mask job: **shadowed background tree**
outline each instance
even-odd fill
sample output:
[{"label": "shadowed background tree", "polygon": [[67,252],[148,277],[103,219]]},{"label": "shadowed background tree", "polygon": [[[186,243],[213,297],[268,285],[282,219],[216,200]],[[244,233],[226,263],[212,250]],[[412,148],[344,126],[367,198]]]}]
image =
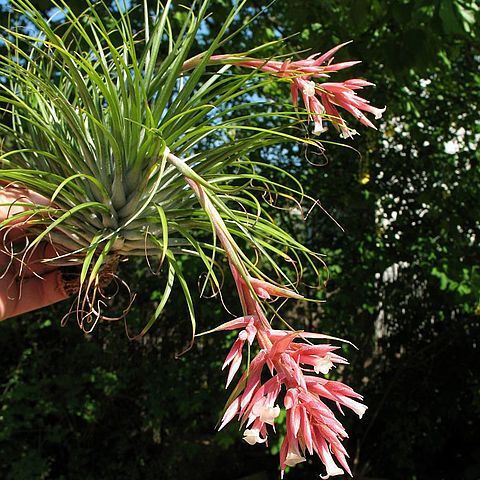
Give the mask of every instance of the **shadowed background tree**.
[{"label": "shadowed background tree", "polygon": [[[480,478],[480,383],[478,374],[480,330],[479,168],[480,102],[478,7],[474,1],[278,0],[274,3],[249,2],[246,16],[264,11],[233,44],[224,46],[225,52],[242,51],[266,41],[294,34],[276,54],[301,50],[324,51],[343,41],[354,40],[338,54],[337,59],[361,58],[364,62],[354,68],[355,76],[373,81],[378,85],[368,93],[373,105],[389,106],[377,132],[363,130],[344,148],[327,144],[326,157],[288,147],[257,153],[270,156],[297,177],[330,215],[317,208],[308,214],[292,204],[271,212],[312,249],[326,254],[329,280],[317,296],[328,300],[319,307],[303,303],[294,304],[286,315],[299,328],[320,330],[352,340],[360,350],[348,349],[349,367],[332,373],[364,394],[369,409],[362,421],[346,416],[355,478],[474,480]],[[120,323],[102,324],[89,336],[84,336],[74,322],[59,326],[68,304],[1,323],[0,333],[2,355],[0,429],[0,474],[6,479],[213,478],[237,479],[257,473],[259,478],[278,478],[277,458],[262,447],[243,444],[235,427],[215,434],[214,428],[227,395],[219,369],[229,343],[221,333],[201,338],[187,355],[175,357],[189,341],[188,314],[179,288],[156,326],[141,341],[129,341]],[[123,273],[138,296],[127,321],[130,329],[140,328],[158,302],[160,280],[133,261],[123,267]],[[225,321],[225,312],[219,299],[196,299],[199,328],[205,330]],[[211,1],[212,14],[198,42],[207,44],[232,6],[230,1]],[[287,479],[310,478],[319,471],[315,461],[288,472]],[[188,259],[188,283],[194,287],[202,273],[202,264]],[[227,276],[222,300],[231,308],[237,308],[231,280]],[[265,97],[288,99],[289,91],[280,85],[266,88]],[[10,13],[8,2],[0,2],[4,25]],[[39,8],[51,13],[52,2],[35,2]],[[324,138],[338,142],[337,133],[329,130]],[[85,2],[70,2],[77,12],[83,9]],[[306,273],[305,284],[318,283]],[[141,6],[137,12],[139,25],[142,18]]]}]

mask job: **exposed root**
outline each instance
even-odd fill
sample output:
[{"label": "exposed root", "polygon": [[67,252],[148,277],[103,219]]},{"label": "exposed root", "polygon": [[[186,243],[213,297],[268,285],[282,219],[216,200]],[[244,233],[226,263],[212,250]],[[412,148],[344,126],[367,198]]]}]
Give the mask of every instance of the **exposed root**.
[{"label": "exposed root", "polygon": [[[92,332],[100,321],[116,321],[124,319],[128,313],[134,300],[135,296],[131,291],[128,285],[122,280],[116,274],[120,260],[120,255],[114,254],[109,256],[94,280],[80,285],[80,275],[78,270],[64,269],[62,273],[63,287],[66,293],[73,295],[77,295],[68,312],[61,320],[61,325],[65,326],[68,318],[74,315],[80,328],[87,334]],[[128,292],[129,300],[126,306],[120,315],[114,316],[108,315],[107,312],[111,307],[113,301],[120,293],[124,289]]]}]

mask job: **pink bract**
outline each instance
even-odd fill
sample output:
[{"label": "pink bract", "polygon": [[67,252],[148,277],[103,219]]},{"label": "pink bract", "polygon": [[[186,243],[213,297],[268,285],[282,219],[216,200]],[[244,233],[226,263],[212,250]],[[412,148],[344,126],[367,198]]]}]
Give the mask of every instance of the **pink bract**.
[{"label": "pink bract", "polygon": [[276,76],[284,78],[291,82],[291,95],[294,106],[298,106],[298,99],[300,94],[309,117],[314,123],[313,134],[319,134],[326,130],[322,122],[327,119],[340,131],[343,137],[351,137],[358,132],[348,127],[337,108],[339,106],[351,114],[367,127],[376,129],[375,125],[369,120],[363,112],[373,114],[376,119],[380,118],[385,110],[370,105],[369,101],[357,95],[356,91],[375,84],[361,79],[352,79],[341,82],[318,82],[313,79],[324,79],[329,78],[331,74],[360,63],[359,61],[352,61],[333,63],[333,55],[348,42],[333,48],[324,54],[316,53],[303,60],[295,61],[280,61],[244,58],[227,55],[216,55],[211,57],[211,61],[230,61],[238,66],[257,69]]},{"label": "pink bract", "polygon": [[[246,340],[250,344],[257,338],[260,350],[251,363],[247,374],[243,373],[236,387],[239,393],[226,410],[221,421],[220,430],[237,416],[244,429],[244,439],[248,444],[267,443],[269,434],[275,431],[275,421],[280,413],[279,396],[283,395],[283,407],[286,411],[286,424],[287,432],[281,447],[280,462],[282,477],[287,466],[291,467],[306,460],[306,454],[317,454],[326,467],[326,474],[322,478],[351,472],[347,462],[348,455],[341,442],[348,435],[325,400],[335,403],[342,414],[341,406],[352,409],[360,418],[368,408],[358,401],[363,398],[344,383],[328,380],[318,374],[326,375],[335,364],[346,364],[346,360],[334,352],[339,348],[328,344],[313,345],[306,340],[317,335],[304,332],[278,330],[272,329],[253,293],[267,291],[271,296],[298,297],[297,293],[263,282],[257,281],[248,286],[235,267],[230,265],[241,300],[247,315],[219,326],[215,330],[231,330],[233,325],[241,330],[228,355],[225,365],[230,365],[227,385],[231,382],[242,362],[242,349]],[[270,372],[270,377],[264,381],[266,371]]]}]

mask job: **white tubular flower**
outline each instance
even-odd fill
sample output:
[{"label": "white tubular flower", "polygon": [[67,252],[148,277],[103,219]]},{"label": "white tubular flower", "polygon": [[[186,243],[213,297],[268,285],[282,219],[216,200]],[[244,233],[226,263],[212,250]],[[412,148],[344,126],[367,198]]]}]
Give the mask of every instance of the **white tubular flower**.
[{"label": "white tubular flower", "polygon": [[358,416],[361,419],[365,413],[368,408],[368,407],[356,401],[349,399],[348,404],[346,404],[346,406],[352,409]]},{"label": "white tubular flower", "polygon": [[327,474],[325,475],[320,475],[321,480],[325,480],[331,477],[331,476],[335,476],[344,474],[344,471],[340,468],[334,464],[335,465],[329,467],[327,464]]},{"label": "white tubular flower", "polygon": [[298,452],[290,451],[287,454],[285,461],[285,465],[292,467],[299,463],[306,461],[306,458],[302,457]]},{"label": "white tubular flower", "polygon": [[377,108],[372,111],[373,114],[374,112],[375,119],[380,119],[385,111],[386,110],[386,106],[382,109]]},{"label": "white tubular flower", "polygon": [[327,446],[323,452],[323,457],[322,459],[325,465],[326,469],[326,475],[320,475],[321,479],[325,480],[331,477],[331,476],[335,476],[344,474],[344,470],[337,466]]},{"label": "white tubular flower", "polygon": [[322,357],[317,360],[314,365],[314,370],[318,375],[318,373],[327,374],[329,371],[333,366],[333,362],[331,360],[331,356],[329,355],[324,356],[326,357]]},{"label": "white tubular flower", "polygon": [[323,124],[320,119],[316,121],[314,129],[312,133],[315,135],[319,135],[327,131],[327,128],[323,126]]},{"label": "white tubular flower", "polygon": [[308,81],[304,81],[302,93],[307,97],[314,97],[316,92],[315,87],[316,86],[315,82],[306,80]]},{"label": "white tubular flower", "polygon": [[267,440],[261,438],[259,429],[246,429],[244,432],[243,440],[245,440],[248,444],[253,445],[257,443],[263,443]]},{"label": "white tubular flower", "polygon": [[274,424],[274,419],[278,417],[280,413],[280,408],[278,405],[273,407],[264,405],[260,400],[253,408],[252,412],[255,416],[260,418],[261,422],[266,423],[273,426]]}]

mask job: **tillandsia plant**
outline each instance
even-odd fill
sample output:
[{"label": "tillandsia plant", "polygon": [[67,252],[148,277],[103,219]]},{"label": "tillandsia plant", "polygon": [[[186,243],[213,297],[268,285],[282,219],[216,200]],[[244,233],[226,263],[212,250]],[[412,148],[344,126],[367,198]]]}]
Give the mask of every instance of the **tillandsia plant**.
[{"label": "tillandsia plant", "polygon": [[[71,311],[84,331],[91,331],[99,320],[107,318],[109,281],[120,282],[119,265],[131,256],[155,257],[166,272],[166,282],[161,300],[140,334],[145,334],[164,309],[176,278],[182,286],[195,337],[194,304],[177,257],[192,255],[203,260],[211,287],[218,292],[221,286],[216,265],[219,255],[226,259],[237,288],[243,314],[213,330],[241,330],[223,365],[229,368],[227,386],[241,368],[243,347],[258,342],[258,352],[237,382],[224,411],[220,429],[237,416],[244,427],[244,440],[250,444],[266,442],[280,412],[280,402],[286,410],[286,433],[280,452],[280,471],[305,460],[306,453],[318,455],[326,467],[326,477],[350,471],[342,441],[348,435],[325,401],[348,407],[361,417],[366,409],[360,395],[342,383],[324,378],[334,365],[347,363],[330,343],[315,344],[313,340],[342,341],[324,334],[273,328],[272,321],[283,321],[268,300],[278,297],[303,299],[297,290],[304,265],[317,270],[321,258],[274,222],[261,195],[267,190],[286,200],[309,199],[296,179],[284,172],[291,186],[279,185],[268,172],[280,170],[276,164],[251,159],[252,152],[284,142],[302,143],[323,150],[320,136],[303,138],[302,124],[312,121],[314,134],[320,135],[329,123],[349,138],[355,133],[340,115],[340,107],[369,127],[375,127],[365,115],[381,116],[383,111],[357,95],[357,91],[372,84],[359,78],[336,83],[327,81],[332,74],[357,62],[334,63],[333,56],[343,45],[298,61],[261,58],[262,46],[241,54],[218,53],[236,33],[230,30],[245,1],[236,4],[208,48],[199,54],[195,39],[208,13],[208,1],[195,2],[186,12],[185,21],[177,33],[171,21],[172,1],[168,1],[152,13],[144,4],[144,26],[137,30],[132,24],[130,14],[121,8],[114,14],[101,2],[94,2],[80,15],[73,13],[66,2],[54,4],[64,17],[62,28],[55,29],[28,0],[15,0],[10,3],[31,23],[28,30],[11,25],[0,37],[8,53],[0,59],[0,100],[5,120],[1,128],[7,140],[0,151],[0,179],[3,185],[20,185],[40,194],[45,201],[26,205],[30,237],[19,253],[5,244],[1,248],[24,262],[39,243],[46,240],[60,249],[50,263],[78,268],[75,300]],[[273,82],[284,82],[290,85],[293,106],[261,100],[263,88]],[[0,224],[0,229],[9,229],[18,218],[15,214]],[[297,279],[288,279],[286,261],[298,272]]]}]

